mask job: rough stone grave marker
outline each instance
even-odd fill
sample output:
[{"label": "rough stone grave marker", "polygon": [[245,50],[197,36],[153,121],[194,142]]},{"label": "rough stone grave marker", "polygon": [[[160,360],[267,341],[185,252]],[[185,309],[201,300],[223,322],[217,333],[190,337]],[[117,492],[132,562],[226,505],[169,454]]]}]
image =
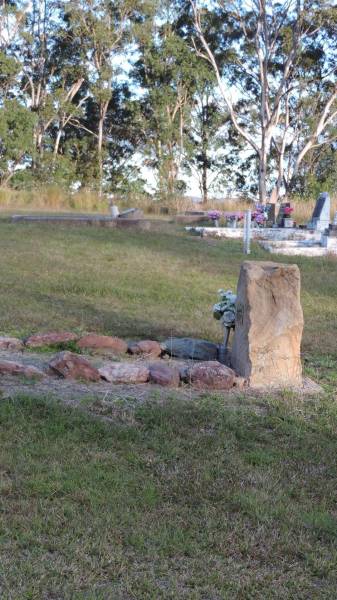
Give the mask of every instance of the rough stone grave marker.
[{"label": "rough stone grave marker", "polygon": [[323,192],[318,196],[311,220],[308,225],[308,228],[320,231],[324,231],[325,229],[329,227],[330,217],[330,197],[327,192]]},{"label": "rough stone grave marker", "polygon": [[269,262],[245,261],[241,267],[237,292],[236,317],[235,330],[232,351],[232,365],[237,374],[248,380],[249,385],[254,387],[283,386],[297,386],[302,384],[302,370],[300,356],[300,348],[303,326],[303,314],[300,302],[300,273],[297,265],[291,265]]}]

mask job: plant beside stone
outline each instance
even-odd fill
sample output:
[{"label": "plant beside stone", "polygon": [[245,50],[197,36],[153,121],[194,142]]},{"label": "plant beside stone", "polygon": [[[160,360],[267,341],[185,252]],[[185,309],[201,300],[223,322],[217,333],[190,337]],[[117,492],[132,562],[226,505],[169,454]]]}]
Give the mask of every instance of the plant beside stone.
[{"label": "plant beside stone", "polygon": [[220,321],[223,327],[224,331],[224,344],[225,348],[227,348],[230,330],[235,328],[236,306],[236,295],[230,290],[226,290],[228,291],[222,289],[218,290],[219,302],[213,305],[213,314],[214,318]]}]

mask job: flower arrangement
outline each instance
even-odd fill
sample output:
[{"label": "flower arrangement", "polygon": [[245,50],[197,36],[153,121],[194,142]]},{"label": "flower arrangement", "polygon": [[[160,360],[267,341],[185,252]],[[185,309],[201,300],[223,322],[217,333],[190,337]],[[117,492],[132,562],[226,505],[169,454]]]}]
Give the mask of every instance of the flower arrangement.
[{"label": "flower arrangement", "polygon": [[218,221],[221,216],[221,212],[217,210],[212,210],[208,212],[208,218],[209,218],[214,221]]},{"label": "flower arrangement", "polygon": [[227,215],[227,219],[231,222],[238,222],[242,221],[244,217],[243,213],[236,213],[238,212],[231,214]]},{"label": "flower arrangement", "polygon": [[293,207],[289,206],[285,206],[283,210],[284,217],[290,217],[292,212],[294,211]]},{"label": "flower arrangement", "polygon": [[260,226],[264,224],[267,220],[268,218],[268,214],[266,210],[265,206],[261,205],[262,204],[257,204],[253,213],[252,214],[252,219],[256,224]]},{"label": "flower arrangement", "polygon": [[213,307],[213,314],[214,318],[218,320],[222,323],[223,327],[230,328],[235,328],[236,304],[236,295],[230,290],[226,290],[220,289],[218,291],[219,301]]}]

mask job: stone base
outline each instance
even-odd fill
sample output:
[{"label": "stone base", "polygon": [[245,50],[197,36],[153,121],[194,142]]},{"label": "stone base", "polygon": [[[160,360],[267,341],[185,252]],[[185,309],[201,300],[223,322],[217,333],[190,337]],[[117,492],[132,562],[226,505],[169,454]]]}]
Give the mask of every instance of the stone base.
[{"label": "stone base", "polygon": [[283,384],[275,385],[272,384],[267,387],[255,386],[246,386],[245,389],[248,392],[268,393],[273,392],[278,393],[282,392],[287,391],[291,392],[295,394],[299,394],[308,396],[319,395],[325,392],[324,391],[323,387],[311,379],[306,377],[304,377],[298,384],[294,385],[281,385]]},{"label": "stone base", "polygon": [[326,236],[322,236],[322,241],[320,242],[310,241],[312,240],[304,241],[294,241],[290,240],[278,241],[261,241],[260,244],[264,249],[273,254],[279,254],[289,256],[296,256],[319,257],[337,254],[337,238]]},{"label": "stone base", "polygon": [[[265,227],[261,228],[255,227],[251,227],[251,238],[254,240],[269,240],[273,241],[292,240],[307,240],[313,242],[321,242],[321,232],[311,230],[295,228]],[[185,230],[191,233],[197,234],[203,237],[212,237],[224,239],[243,239],[243,227],[199,227],[195,227],[186,227]]]},{"label": "stone base", "polygon": [[115,218],[97,215],[27,215],[12,215],[12,222],[38,222],[58,224],[75,225],[97,226],[115,228],[130,229],[149,230],[151,227],[151,223],[148,219],[136,218]]}]

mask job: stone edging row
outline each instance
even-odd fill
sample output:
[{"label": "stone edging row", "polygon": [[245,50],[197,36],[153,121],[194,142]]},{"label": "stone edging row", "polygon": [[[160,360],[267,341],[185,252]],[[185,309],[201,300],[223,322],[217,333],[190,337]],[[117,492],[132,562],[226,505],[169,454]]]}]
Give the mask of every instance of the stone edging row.
[{"label": "stone edging row", "polygon": [[[178,387],[182,382],[187,383],[199,389],[227,390],[235,386],[242,388],[244,384],[243,378],[237,377],[233,370],[219,362],[214,355],[218,345],[202,340],[191,340],[187,337],[179,341],[195,342],[194,346],[200,359],[201,350],[210,352],[210,360],[203,360],[183,366],[169,365],[159,360],[146,364],[139,361],[135,362],[126,361],[122,362],[112,361],[97,369],[85,357],[68,350],[60,351],[50,360],[47,371],[42,371],[31,365],[24,365],[14,361],[0,360],[0,374],[20,375],[26,377],[39,379],[54,375],[69,379],[98,382],[104,380],[114,384],[136,384],[149,382],[165,386]],[[145,340],[128,345],[125,341],[117,337],[97,335],[93,333],[81,336],[68,332],[53,332],[33,335],[24,340],[8,337],[0,337],[0,350],[15,351],[22,351],[26,348],[32,349],[65,344],[75,343],[80,350],[105,352],[122,355],[128,353],[137,356],[142,355],[147,358],[152,359],[159,358],[165,354],[173,354],[173,341],[180,338],[173,338],[164,344],[151,340]],[[187,343],[187,350],[191,350]],[[192,355],[184,358],[193,358]]]}]

